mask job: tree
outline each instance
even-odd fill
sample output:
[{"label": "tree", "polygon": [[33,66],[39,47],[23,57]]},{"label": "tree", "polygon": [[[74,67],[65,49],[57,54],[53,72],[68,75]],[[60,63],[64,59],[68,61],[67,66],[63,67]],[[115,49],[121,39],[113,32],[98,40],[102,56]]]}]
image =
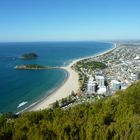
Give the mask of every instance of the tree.
[{"label": "tree", "polygon": [[54,104],[53,102],[53,109],[58,108],[59,108],[59,102],[57,100]]},{"label": "tree", "polygon": [[63,105],[66,104],[67,104],[67,98],[62,98],[62,101],[61,101]]},{"label": "tree", "polygon": [[65,140],[92,140],[90,139],[99,140],[97,139],[105,140],[109,140],[114,139],[112,140],[125,139],[134,139],[139,140],[140,136],[140,107],[139,109],[140,103],[140,81],[132,85],[127,89],[123,91],[119,91],[115,97],[106,97],[97,101],[93,103],[84,103],[67,109],[63,109],[59,108],[59,103],[60,102],[56,101],[53,106],[55,108],[40,111],[32,112],[25,112],[21,114],[16,118],[11,116],[11,114],[5,115],[0,116],[0,140],[22,140],[26,139],[28,140],[32,139],[37,140],[51,139],[55,140],[60,139]]},{"label": "tree", "polygon": [[75,97],[76,95],[74,91],[73,92],[72,90],[71,95]]}]

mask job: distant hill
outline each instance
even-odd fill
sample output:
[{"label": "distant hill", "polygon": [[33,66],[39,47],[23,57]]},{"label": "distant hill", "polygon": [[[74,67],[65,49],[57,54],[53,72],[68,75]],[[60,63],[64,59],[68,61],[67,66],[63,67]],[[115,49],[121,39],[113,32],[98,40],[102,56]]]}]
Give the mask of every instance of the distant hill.
[{"label": "distant hill", "polygon": [[24,53],[26,54],[22,54],[20,58],[24,60],[27,60],[34,59],[38,58],[38,55],[35,53]]},{"label": "distant hill", "polygon": [[117,92],[115,96],[102,99],[96,102],[97,103],[79,105],[69,109],[65,110],[58,108],[40,111],[36,112],[32,112],[24,113],[16,118],[16,116],[11,114],[6,114],[0,117],[0,140],[59,140],[134,140],[140,140],[140,82],[137,82],[124,91]]}]

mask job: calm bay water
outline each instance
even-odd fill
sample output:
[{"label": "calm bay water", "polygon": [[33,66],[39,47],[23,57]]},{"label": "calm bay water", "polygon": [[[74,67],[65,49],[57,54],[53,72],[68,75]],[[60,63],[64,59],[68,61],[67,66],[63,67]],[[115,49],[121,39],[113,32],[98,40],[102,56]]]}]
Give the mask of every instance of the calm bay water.
[{"label": "calm bay water", "polygon": [[[111,48],[112,44],[107,43],[91,42],[39,42],[33,43],[0,43],[0,112],[16,112],[22,110],[42,98],[46,97],[54,91],[56,87],[63,83],[67,76],[66,72],[62,70],[37,70],[39,71],[15,70],[14,67],[15,65],[28,64],[37,64],[53,66],[63,66],[68,64],[74,59],[93,55],[107,50]],[[18,59],[21,55],[29,52],[33,52],[38,54],[39,58],[35,60],[22,60]],[[17,108],[22,102],[27,102],[24,106]]]}]

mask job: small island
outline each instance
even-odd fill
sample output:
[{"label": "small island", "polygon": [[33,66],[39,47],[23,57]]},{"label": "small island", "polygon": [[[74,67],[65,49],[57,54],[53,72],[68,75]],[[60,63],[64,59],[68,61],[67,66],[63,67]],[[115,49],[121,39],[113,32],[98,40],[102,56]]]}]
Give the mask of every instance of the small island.
[{"label": "small island", "polygon": [[61,67],[57,67],[45,66],[34,64],[27,64],[23,65],[17,65],[14,67],[15,69],[24,70],[37,70],[50,69],[58,69]]},{"label": "small island", "polygon": [[24,53],[26,54],[22,54],[20,58],[23,60],[27,60],[36,59],[38,58],[38,55],[35,53]]}]

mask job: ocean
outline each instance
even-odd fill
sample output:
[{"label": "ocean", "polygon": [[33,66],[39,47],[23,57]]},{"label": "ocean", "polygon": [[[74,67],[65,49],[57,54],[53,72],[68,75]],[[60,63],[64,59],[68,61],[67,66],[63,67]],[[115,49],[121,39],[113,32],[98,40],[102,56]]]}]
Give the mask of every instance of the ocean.
[{"label": "ocean", "polygon": [[[49,95],[65,81],[67,77],[67,72],[63,70],[54,69],[48,70],[39,70],[35,71],[31,70],[17,70],[13,68],[17,65],[26,64],[37,64],[51,66],[65,66],[75,59],[89,56],[100,53],[112,48],[113,44],[109,43],[95,42],[26,42],[22,43],[0,43],[0,112],[2,113],[7,112],[11,112],[15,113],[20,111],[36,103]],[[30,60],[22,60],[18,58],[24,53],[28,53],[31,52],[38,54],[38,59]]]}]

